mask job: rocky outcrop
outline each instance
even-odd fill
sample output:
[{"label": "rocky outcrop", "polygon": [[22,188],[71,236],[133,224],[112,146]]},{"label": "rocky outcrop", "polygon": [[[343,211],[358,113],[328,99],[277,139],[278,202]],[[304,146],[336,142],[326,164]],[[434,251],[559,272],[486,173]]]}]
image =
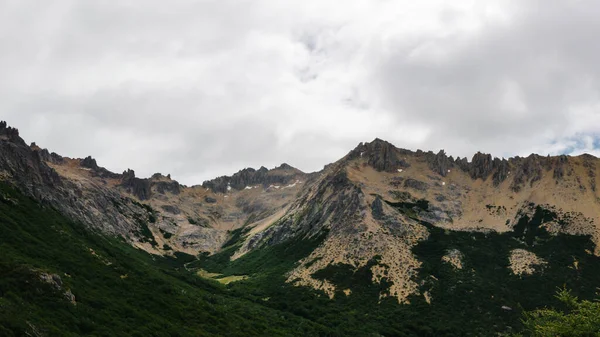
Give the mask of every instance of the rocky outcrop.
[{"label": "rocky outcrop", "polygon": [[370,143],[361,143],[349,154],[348,159],[361,158],[366,158],[368,164],[376,170],[379,171],[393,172],[399,169],[407,168],[410,166],[407,161],[404,160],[399,157],[400,152],[395,146],[388,142],[378,139],[376,139]]},{"label": "rocky outcrop", "polygon": [[29,146],[19,137],[16,129],[7,127],[5,122],[0,122],[0,180],[11,184],[25,194],[35,199],[43,205],[52,207],[73,220],[82,222],[91,228],[105,233],[122,236],[133,241],[137,240],[140,230],[141,222],[148,221],[149,217],[148,210],[128,199],[122,197],[118,191],[104,187],[99,184],[84,185],[78,182],[61,177],[48,163],[56,163],[63,162],[63,158],[55,154],[49,154],[47,150],[40,150],[37,146],[33,148]]},{"label": "rocky outcrop", "polygon": [[125,188],[128,192],[132,194],[141,200],[148,200],[151,196],[151,185],[149,179],[144,179],[136,178],[134,170],[129,169],[123,172],[121,180],[121,186]]},{"label": "rocky outcrop", "polygon": [[307,175],[287,164],[284,164],[271,170],[263,167],[257,170],[250,168],[243,169],[231,176],[223,176],[209,181],[205,181],[202,186],[211,190],[216,193],[227,193],[229,189],[241,190],[249,186],[262,185],[265,189],[271,185],[284,185],[289,184],[297,180],[303,180],[307,178]]},{"label": "rocky outcrop", "polygon": [[36,152],[42,161],[47,162],[54,164],[63,164],[65,159],[61,156],[53,152],[51,153],[46,149],[44,149],[34,148],[33,151]]},{"label": "rocky outcrop", "polygon": [[511,189],[515,192],[519,192],[527,182],[531,186],[537,181],[541,179],[542,175],[542,166],[538,155],[533,154],[525,158],[517,157],[513,159],[516,164],[516,171],[511,185]]},{"label": "rocky outcrop", "polygon": [[444,150],[440,150],[437,155],[429,156],[427,160],[430,168],[430,169],[436,173],[444,177],[449,173],[454,164],[452,157],[448,158]]},{"label": "rocky outcrop", "polygon": [[404,180],[404,187],[409,188],[410,188],[421,191],[426,191],[428,187],[428,184],[424,182],[412,178],[408,178]]},{"label": "rocky outcrop", "polygon": [[556,181],[557,183],[561,180],[562,180],[565,174],[566,165],[568,164],[568,157],[565,155],[561,155],[556,158],[555,163],[556,161],[553,172],[553,177]]},{"label": "rocky outcrop", "polygon": [[[301,197],[294,202],[287,214],[276,223],[264,231],[257,234],[247,240],[242,250],[246,251],[255,249],[264,245],[272,245],[286,241],[294,237],[313,237],[321,233],[326,229],[334,231],[341,231],[351,234],[361,230],[364,225],[357,223],[357,217],[360,213],[361,201],[364,197],[360,189],[350,182],[343,167],[327,175]],[[356,223],[356,226],[348,226],[349,223]]]},{"label": "rocky outcrop", "polygon": [[20,138],[18,129],[7,126],[7,123],[4,121],[0,121],[0,138],[3,138],[12,142],[17,143],[20,145],[26,145],[26,143]]},{"label": "rocky outcrop", "polygon": [[159,173],[155,173],[150,179],[151,190],[155,190],[157,193],[162,194],[170,193],[174,195],[179,195],[181,192],[181,185],[176,181],[171,179],[171,175],[164,176]]},{"label": "rocky outcrop", "polygon": [[494,186],[497,186],[507,179],[510,173],[510,166],[509,162],[505,159],[501,159],[495,158],[494,163],[495,168],[496,168],[492,178]]},{"label": "rocky outcrop", "polygon": [[485,154],[478,152],[474,155],[469,167],[469,173],[472,179],[479,179],[486,180],[489,175],[491,174],[494,169],[494,162],[490,154]]},{"label": "rocky outcrop", "polygon": [[98,170],[98,168],[99,168],[95,159],[90,156],[89,156],[80,161],[80,166],[94,170]]},{"label": "rocky outcrop", "polygon": [[55,290],[62,293],[65,299],[65,300],[69,301],[72,305],[77,305],[76,299],[74,295],[70,289],[64,289],[64,285],[62,280],[60,276],[56,274],[49,274],[43,272],[39,274],[40,279],[44,282],[51,285]]},{"label": "rocky outcrop", "polygon": [[372,215],[374,219],[378,220],[382,220],[384,218],[383,207],[383,203],[381,199],[381,197],[377,196],[375,200],[373,202],[371,206]]}]

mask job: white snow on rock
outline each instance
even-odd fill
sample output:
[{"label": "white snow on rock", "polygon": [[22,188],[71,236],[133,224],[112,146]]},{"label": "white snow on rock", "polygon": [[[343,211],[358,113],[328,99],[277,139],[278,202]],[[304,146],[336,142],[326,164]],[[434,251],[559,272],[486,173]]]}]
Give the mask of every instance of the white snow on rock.
[{"label": "white snow on rock", "polygon": [[298,184],[299,184],[303,183],[298,180],[297,179],[294,183],[286,186],[283,188],[292,188],[296,186]]},{"label": "white snow on rock", "polygon": [[442,185],[445,186],[446,184],[446,182],[442,182]]},{"label": "white snow on rock", "polygon": [[403,169],[398,169],[397,171],[401,173],[402,171],[403,173]]},{"label": "white snow on rock", "polygon": [[246,186],[245,188],[246,190],[250,190],[254,188],[250,186]]}]

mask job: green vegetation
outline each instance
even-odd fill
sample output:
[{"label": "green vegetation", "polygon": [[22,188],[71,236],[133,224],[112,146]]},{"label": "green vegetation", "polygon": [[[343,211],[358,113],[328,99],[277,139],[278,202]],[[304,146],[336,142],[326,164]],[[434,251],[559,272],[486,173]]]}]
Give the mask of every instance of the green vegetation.
[{"label": "green vegetation", "polygon": [[[410,305],[400,305],[394,297],[379,298],[389,290],[388,280],[384,279],[381,284],[372,284],[371,266],[381,263],[376,258],[360,269],[347,265],[331,265],[315,273],[313,277],[331,282],[337,286],[336,296],[332,301],[321,292],[285,283],[285,273],[293,268],[298,259],[307,256],[320,241],[291,241],[252,252],[234,261],[228,260],[238,246],[237,240],[222,253],[203,257],[197,264],[210,272],[226,275],[250,275],[249,279],[229,284],[228,289],[237,296],[249,298],[277,310],[291,313],[330,328],[332,336],[368,335],[399,336],[493,336],[503,333],[513,333],[526,327],[521,320],[522,311],[561,304],[552,295],[557,286],[566,285],[583,298],[593,298],[595,288],[600,282],[600,259],[587,253],[593,246],[588,236],[550,236],[540,225],[555,218],[554,213],[537,207],[532,217],[523,216],[514,232],[501,234],[448,231],[423,222],[430,232],[430,238],[418,244],[412,251],[423,264],[415,280],[420,284],[420,291],[431,294],[432,301],[429,305],[422,296],[410,296]],[[534,275],[519,276],[512,274],[508,267],[510,252],[518,247],[534,253],[548,262],[547,266]],[[413,202],[389,203],[406,214],[418,220],[418,214],[428,210],[429,204],[425,199]],[[458,270],[441,259],[451,249],[458,249],[463,255],[463,270]],[[343,292],[346,288],[352,291],[348,297]]]},{"label": "green vegetation", "polygon": [[[186,271],[183,265],[195,258],[179,252],[174,259],[153,256],[132,247],[123,241],[94,234],[83,226],[68,220],[55,211],[44,207],[4,185],[0,185],[1,192],[16,203],[0,202],[0,336],[34,335],[33,330],[48,336],[253,336],[328,335],[326,328],[290,313],[274,310],[247,299],[234,296],[222,285],[212,281],[204,280]],[[41,280],[39,275],[42,271],[60,276],[63,284],[60,290]],[[68,289],[76,296],[76,305],[71,304],[63,295]]]},{"label": "green vegetation", "polygon": [[[287,273],[312,252],[325,238],[326,232],[317,237],[300,237],[250,252],[232,262],[231,257],[239,248],[248,229],[233,230],[224,250],[214,255],[197,257],[175,252],[173,257],[152,256],[120,240],[99,235],[24,196],[5,185],[0,186],[0,336],[20,336],[37,331],[50,336],[410,336],[490,336],[521,331],[527,336],[589,336],[597,334],[598,303],[589,301],[600,283],[600,259],[585,252],[593,249],[591,241],[585,236],[549,236],[541,226],[545,221],[555,220],[555,214],[538,207],[531,218],[524,216],[511,233],[476,233],[447,231],[422,222],[430,231],[430,238],[418,244],[412,251],[423,264],[415,278],[422,292],[428,292],[433,300],[429,305],[422,296],[410,296],[410,305],[402,305],[393,297],[379,297],[388,292],[390,283],[372,284],[371,267],[381,263],[377,257],[360,269],[341,264],[328,266],[312,276],[336,284],[338,291],[332,301],[322,292],[286,283]],[[527,249],[549,263],[537,273],[526,276],[514,276],[507,267],[510,251],[517,248]],[[414,218],[429,207],[426,199],[412,203],[390,204]],[[458,270],[441,260],[450,249],[458,249],[463,255],[463,269]],[[60,289],[43,281],[41,272],[59,275],[63,281]],[[565,286],[573,291],[567,295],[553,296],[555,288]],[[77,304],[73,305],[64,294],[69,290],[75,295]],[[558,310],[538,309],[555,306]],[[577,330],[559,330],[565,327]]]},{"label": "green vegetation", "polygon": [[600,336],[600,302],[595,302],[584,300],[580,300],[569,291],[564,289],[558,291],[556,297],[561,303],[564,309],[563,310],[549,309],[540,309],[525,313],[523,323],[525,327],[524,336],[541,337],[568,336]]}]

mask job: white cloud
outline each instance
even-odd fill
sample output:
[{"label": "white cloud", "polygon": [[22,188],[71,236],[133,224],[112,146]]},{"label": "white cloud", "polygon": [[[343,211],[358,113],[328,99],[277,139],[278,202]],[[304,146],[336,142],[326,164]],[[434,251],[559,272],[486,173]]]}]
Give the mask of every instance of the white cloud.
[{"label": "white cloud", "polygon": [[401,147],[437,150],[444,147],[450,154],[465,156],[482,149],[500,156],[596,150],[584,140],[600,133],[599,66],[600,49],[595,34],[600,28],[595,14],[600,8],[594,1],[562,2],[520,1],[413,1],[369,0],[343,1],[217,1],[213,0],[88,2],[63,0],[50,3],[0,0],[0,117],[19,127],[24,137],[61,154],[81,157],[93,154],[100,164],[118,172],[129,167],[146,176],[158,171],[169,173],[188,185],[249,166],[275,166],[284,161],[310,172],[342,156],[359,142],[383,137]]}]

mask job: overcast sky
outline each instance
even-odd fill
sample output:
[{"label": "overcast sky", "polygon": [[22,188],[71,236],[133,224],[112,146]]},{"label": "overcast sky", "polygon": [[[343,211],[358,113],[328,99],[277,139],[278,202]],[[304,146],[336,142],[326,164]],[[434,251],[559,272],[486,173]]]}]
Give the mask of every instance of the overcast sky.
[{"label": "overcast sky", "polygon": [[382,137],[401,148],[433,150],[445,149],[450,155],[471,157],[478,150],[498,156],[589,152],[598,155],[600,127],[600,2],[595,0],[483,1],[317,0],[91,1],[50,1],[0,0],[0,118],[19,129],[24,139],[68,157],[94,156],[100,165],[119,172],[132,167],[140,177],[162,172],[190,185],[247,167],[275,166],[285,162],[306,171],[315,171],[343,156],[360,142]]}]

